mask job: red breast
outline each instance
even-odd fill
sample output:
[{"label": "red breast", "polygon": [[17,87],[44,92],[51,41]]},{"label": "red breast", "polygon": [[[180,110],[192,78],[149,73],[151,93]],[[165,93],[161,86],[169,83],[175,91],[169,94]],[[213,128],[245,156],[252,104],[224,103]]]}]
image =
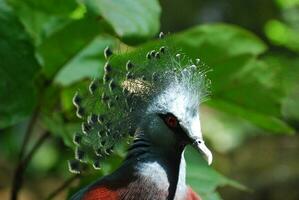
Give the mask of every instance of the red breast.
[{"label": "red breast", "polygon": [[[107,188],[103,186],[99,186],[99,187],[94,188],[89,191],[84,195],[82,200],[119,200],[119,197],[118,192]],[[189,187],[187,192],[187,196],[185,200],[201,200],[201,198]]]},{"label": "red breast", "polygon": [[119,200],[117,192],[109,189],[105,187],[98,187],[89,191],[84,195],[82,200]]},{"label": "red breast", "polygon": [[191,187],[188,188],[187,196],[186,200],[201,200],[201,198],[193,191]]}]

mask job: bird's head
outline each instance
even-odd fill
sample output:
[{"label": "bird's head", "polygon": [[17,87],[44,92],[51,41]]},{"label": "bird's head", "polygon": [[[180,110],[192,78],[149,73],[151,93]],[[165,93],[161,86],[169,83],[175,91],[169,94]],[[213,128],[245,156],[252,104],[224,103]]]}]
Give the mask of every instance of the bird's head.
[{"label": "bird's head", "polygon": [[[202,154],[210,165],[212,161],[212,155],[209,149],[205,145],[201,131],[199,105],[205,99],[208,93],[209,81],[206,77],[207,68],[198,58],[194,61],[182,55],[174,48],[162,45],[142,55],[141,59],[124,60],[117,56],[113,57],[110,49],[106,48],[104,52],[107,61],[104,67],[104,72],[103,79],[94,79],[90,84],[87,91],[78,91],[72,99],[77,111],[77,115],[82,121],[82,130],[77,132],[74,136],[73,140],[76,145],[75,151],[76,159],[83,162],[92,161],[95,168],[98,168],[100,161],[111,154],[116,144],[121,141],[126,140],[132,141],[131,139],[135,137],[143,136],[150,141],[152,146],[165,153],[173,151],[182,151],[186,145],[192,145]],[[76,172],[77,165],[71,162],[70,167],[71,171]]]},{"label": "bird's head", "polygon": [[141,126],[143,127],[145,136],[150,140],[153,145],[163,151],[169,152],[174,151],[182,151],[186,145],[191,145],[201,153],[210,166],[212,162],[212,153],[206,146],[204,142],[201,130],[199,106],[200,103],[206,95],[206,91],[203,90],[204,78],[204,74],[201,72],[196,72],[196,65],[191,65],[179,70],[167,72],[160,77],[158,77],[164,81],[159,82],[159,88],[152,98],[146,109],[142,118]]}]

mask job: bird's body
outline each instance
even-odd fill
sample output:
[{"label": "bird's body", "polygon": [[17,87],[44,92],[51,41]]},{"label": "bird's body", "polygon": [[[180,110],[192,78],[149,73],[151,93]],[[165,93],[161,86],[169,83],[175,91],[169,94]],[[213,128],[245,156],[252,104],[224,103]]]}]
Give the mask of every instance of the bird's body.
[{"label": "bird's body", "polygon": [[78,192],[71,200],[99,200],[103,199],[108,200],[166,200],[170,199],[179,200],[200,200],[199,196],[189,187],[186,184],[185,177],[186,169],[184,155],[184,151],[178,152],[175,154],[165,152],[164,156],[158,153],[146,151],[143,146],[143,149],[134,149],[134,153],[141,151],[138,156],[127,157],[122,166],[113,173],[102,178]]},{"label": "bird's body", "polygon": [[[122,165],[113,173],[100,179],[94,183],[82,189],[73,196],[70,200],[196,200],[200,199],[192,189],[186,185],[186,166],[184,156],[185,145],[191,145],[197,149],[210,164],[212,160],[212,154],[204,143],[201,131],[199,105],[206,94],[205,72],[201,71],[198,66],[188,59],[184,59],[178,54],[174,57],[170,48],[163,46],[158,51],[152,50],[146,55],[147,61],[138,63],[139,69],[134,69],[134,64],[129,60],[126,65],[127,74],[124,80],[118,77],[113,79],[109,76],[116,72],[111,66],[107,48],[104,53],[108,60],[104,68],[105,73],[102,85],[94,80],[89,87],[91,97],[85,101],[77,93],[73,100],[77,110],[78,117],[85,120],[82,124],[82,132],[75,135],[74,141],[77,146],[76,151],[76,159],[85,162],[85,152],[95,152],[88,158],[93,158],[94,167],[99,169],[99,160],[110,154],[117,140],[124,138],[131,132],[134,140]],[[79,173],[78,164],[70,162],[69,166],[71,171]],[[115,85],[116,78],[119,82],[119,87]],[[160,74],[157,75],[157,69],[161,69]],[[154,73],[147,73],[151,68]],[[98,103],[100,98],[102,104]],[[163,72],[162,68],[167,68]]]}]

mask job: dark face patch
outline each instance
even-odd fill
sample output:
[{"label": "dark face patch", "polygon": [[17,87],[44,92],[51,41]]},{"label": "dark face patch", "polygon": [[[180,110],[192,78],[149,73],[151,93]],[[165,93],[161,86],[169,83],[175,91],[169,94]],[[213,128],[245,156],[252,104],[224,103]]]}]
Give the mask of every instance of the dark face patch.
[{"label": "dark face patch", "polygon": [[165,123],[168,127],[173,129],[177,128],[178,124],[178,120],[177,119],[174,115],[170,114],[168,114],[163,118]]},{"label": "dark face patch", "polygon": [[172,130],[172,131],[178,139],[178,143],[180,147],[180,148],[184,148],[189,141],[190,140],[187,136],[186,132],[184,131],[180,125],[179,121],[176,116],[175,116],[171,113],[161,114],[161,113],[157,115],[164,121],[164,122],[169,129]]}]

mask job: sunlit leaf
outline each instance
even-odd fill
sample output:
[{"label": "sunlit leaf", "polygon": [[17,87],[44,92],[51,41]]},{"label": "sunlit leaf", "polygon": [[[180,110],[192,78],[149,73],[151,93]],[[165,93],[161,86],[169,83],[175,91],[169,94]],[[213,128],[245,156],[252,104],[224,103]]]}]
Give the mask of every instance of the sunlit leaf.
[{"label": "sunlit leaf", "polygon": [[32,159],[32,167],[34,168],[35,172],[43,172],[47,171],[52,168],[54,164],[58,161],[59,157],[59,151],[55,146],[50,143],[45,143],[47,144],[42,145],[40,149],[37,152]]},{"label": "sunlit leaf", "polygon": [[[38,48],[38,52],[41,62],[43,66],[43,71],[47,77],[53,77],[62,68],[70,62],[84,49],[90,45],[97,35],[106,30],[107,26],[105,22],[97,20],[93,18],[83,18],[85,19],[77,20],[73,21],[58,31],[54,33],[44,41]],[[95,54],[99,52],[93,52]]]},{"label": "sunlit leaf", "polygon": [[98,36],[93,39],[90,43],[86,45],[86,47],[79,52],[60,70],[55,79],[55,82],[64,86],[67,86],[77,81],[87,77],[92,78],[100,77],[102,75],[104,63],[105,63],[104,57],[103,50],[108,46],[112,47],[114,42],[113,38]]},{"label": "sunlit leaf", "polygon": [[297,38],[299,33],[299,31],[285,23],[277,20],[271,20],[266,24],[265,28],[265,32],[266,36],[270,39],[273,44],[279,45],[287,47],[296,51],[299,51],[299,43]]},{"label": "sunlit leaf", "polygon": [[7,1],[17,6],[18,6],[19,3],[20,5],[24,3],[31,7],[32,7],[32,9],[40,10],[42,12],[51,14],[56,15],[65,15],[69,13],[76,8],[77,4],[78,3],[74,0],[66,0],[62,1],[52,0],[24,0],[21,2],[22,1],[13,0],[9,0]]},{"label": "sunlit leaf", "polygon": [[118,35],[128,41],[135,43],[141,40],[151,37],[159,31],[160,22],[159,21],[161,9],[157,0],[141,0],[137,1],[133,0],[85,0],[86,4],[92,11],[101,16],[109,22],[112,26],[117,34]]},{"label": "sunlit leaf", "polygon": [[74,0],[59,1],[51,0],[26,0],[22,1],[14,0],[8,0],[8,3],[13,7],[16,14],[25,27],[27,32],[28,32],[36,45],[40,44],[44,38],[48,36],[52,32],[60,28],[67,22],[69,21],[68,16],[77,6],[77,2]]}]

